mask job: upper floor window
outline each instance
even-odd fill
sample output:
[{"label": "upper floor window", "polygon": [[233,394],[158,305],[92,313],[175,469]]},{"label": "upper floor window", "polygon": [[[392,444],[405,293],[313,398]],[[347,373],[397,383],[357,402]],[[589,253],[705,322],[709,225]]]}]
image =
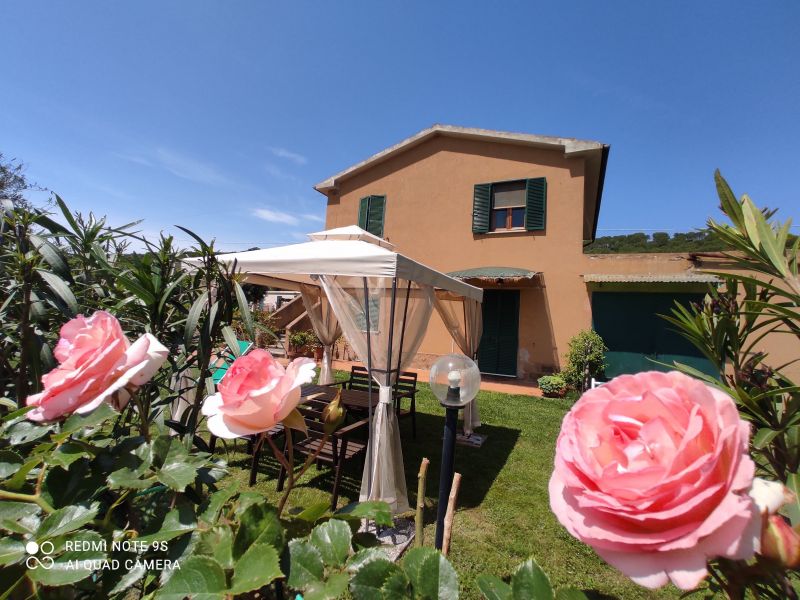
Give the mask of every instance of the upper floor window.
[{"label": "upper floor window", "polygon": [[491,192],[492,216],[490,230],[498,230],[520,228],[524,228],[525,220],[526,196],[525,192],[526,188],[525,180],[516,181],[493,184]]},{"label": "upper floor window", "polygon": [[473,233],[480,233],[519,229],[530,231],[540,231],[545,229],[546,213],[546,195],[547,190],[546,179],[542,177],[522,180],[477,184],[474,187],[473,218]]},{"label": "upper floor window", "polygon": [[360,199],[358,218],[358,226],[372,234],[382,238],[384,230],[384,218],[386,197],[381,195],[372,195]]}]

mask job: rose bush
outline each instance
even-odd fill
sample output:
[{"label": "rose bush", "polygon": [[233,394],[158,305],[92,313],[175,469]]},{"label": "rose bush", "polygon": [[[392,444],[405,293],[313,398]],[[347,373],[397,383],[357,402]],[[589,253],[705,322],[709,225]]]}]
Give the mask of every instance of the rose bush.
[{"label": "rose bush", "polygon": [[714,556],[748,560],[758,549],[762,522],[757,505],[748,494],[753,481],[754,465],[748,454],[749,425],[740,419],[733,399],[718,390],[678,372],[650,372],[619,377],[602,386],[586,392],[565,417],[557,443],[555,467],[549,486],[551,506],[558,519],[574,536],[593,547],[602,558],[641,585],[652,588],[664,585],[670,580],[682,589],[694,589],[707,574],[706,561]]},{"label": "rose bush", "polygon": [[36,407],[27,414],[28,419],[35,421],[52,421],[75,412],[81,414],[88,413],[105,401],[112,401],[117,409],[124,407],[130,398],[130,388],[140,386],[149,381],[167,358],[168,351],[153,335],[145,334],[131,345],[116,318],[105,311],[97,311],[88,318],[80,315],[64,324],[53,354],[59,363],[58,367],[43,376],[42,380],[44,391],[27,397],[27,405]]},{"label": "rose bush", "polygon": [[229,439],[264,432],[288,417],[300,401],[301,386],[312,381],[315,374],[315,363],[312,359],[304,358],[295,359],[285,368],[273,358],[270,352],[262,349],[256,349],[248,354],[237,358],[230,367],[218,387],[218,393],[208,397],[203,404],[202,413],[208,417],[208,429],[216,436]]}]

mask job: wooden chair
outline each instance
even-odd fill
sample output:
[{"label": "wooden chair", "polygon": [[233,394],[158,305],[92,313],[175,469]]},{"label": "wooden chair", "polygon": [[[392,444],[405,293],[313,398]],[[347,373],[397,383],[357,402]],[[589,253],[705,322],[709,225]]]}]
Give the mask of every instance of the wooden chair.
[{"label": "wooden chair", "polygon": [[[288,449],[289,436],[293,436],[294,455],[311,456],[322,446],[316,459],[317,464],[322,463],[333,465],[334,473],[334,482],[331,500],[331,510],[336,509],[344,464],[358,458],[363,458],[366,454],[367,444],[365,440],[353,439],[353,434],[368,429],[369,424],[367,419],[362,419],[342,427],[325,439],[322,412],[327,404],[324,400],[307,399],[305,403],[298,406],[298,410],[304,416],[309,435],[300,441],[294,441],[295,437],[303,434],[289,430],[285,432]],[[287,474],[285,468],[281,466],[277,488],[278,492],[283,489]]]},{"label": "wooden chair", "polygon": [[[408,371],[403,371],[394,385],[393,394],[395,408],[398,419],[410,416],[412,421],[412,439],[416,439],[416,411],[417,373]],[[350,376],[348,380],[330,385],[341,385],[346,389],[368,391],[369,387],[369,377],[368,370],[360,365],[353,365],[351,369]],[[402,408],[402,402],[405,398],[410,400],[410,405],[408,410]],[[373,391],[376,391],[376,387],[373,383]]]}]

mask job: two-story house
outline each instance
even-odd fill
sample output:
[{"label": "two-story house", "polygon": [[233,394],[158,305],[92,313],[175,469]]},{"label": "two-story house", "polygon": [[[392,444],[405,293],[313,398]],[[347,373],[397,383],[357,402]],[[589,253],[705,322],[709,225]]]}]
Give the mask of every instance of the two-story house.
[{"label": "two-story house", "polygon": [[[608,343],[609,375],[653,368],[652,358],[669,362],[674,358],[703,367],[705,359],[656,315],[669,311],[674,300],[699,300],[713,277],[697,271],[686,255],[584,255],[583,247],[595,237],[610,146],[599,142],[440,125],[435,125],[317,184],[314,188],[327,197],[326,228],[356,224],[392,242],[401,253],[485,289],[479,365],[483,373],[525,378],[560,369],[569,340],[579,331],[593,325]],[[426,366],[437,356],[455,350],[438,316],[434,316],[417,358],[417,366]]]}]

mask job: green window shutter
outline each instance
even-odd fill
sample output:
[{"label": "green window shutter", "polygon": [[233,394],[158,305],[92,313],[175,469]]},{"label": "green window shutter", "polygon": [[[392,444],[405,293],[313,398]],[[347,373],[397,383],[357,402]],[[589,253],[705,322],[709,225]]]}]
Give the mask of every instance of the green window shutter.
[{"label": "green window shutter", "polygon": [[358,216],[358,226],[363,229],[367,230],[367,221],[369,202],[369,197],[365,197],[360,199],[359,209]]},{"label": "green window shutter", "polygon": [[526,180],[526,203],[525,226],[526,230],[531,231],[545,230],[546,218],[546,206],[547,188],[546,179],[542,177]]},{"label": "green window shutter", "polygon": [[473,233],[487,233],[489,230],[490,222],[491,200],[491,184],[475,184],[474,189],[472,223],[472,229]]},{"label": "green window shutter", "polygon": [[383,237],[384,225],[384,214],[386,197],[374,195],[368,197],[369,201],[368,215],[366,221],[367,225],[365,229],[369,232],[379,237]]}]

